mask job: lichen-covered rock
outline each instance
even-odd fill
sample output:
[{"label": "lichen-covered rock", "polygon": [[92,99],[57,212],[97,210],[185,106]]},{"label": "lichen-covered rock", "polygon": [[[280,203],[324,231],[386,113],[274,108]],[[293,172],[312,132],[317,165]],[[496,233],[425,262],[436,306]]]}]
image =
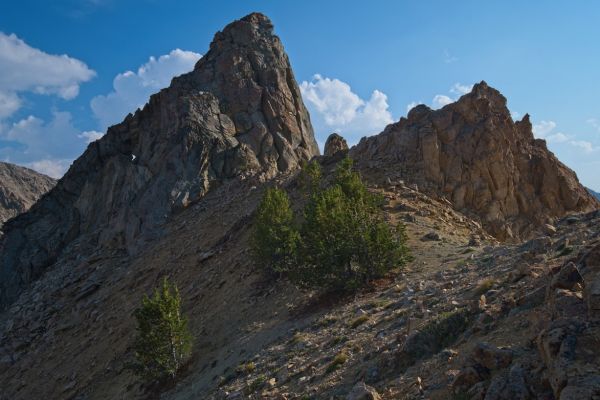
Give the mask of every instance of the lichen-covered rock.
[{"label": "lichen-covered rock", "polygon": [[348,146],[346,141],[343,137],[336,133],[332,133],[327,139],[325,144],[324,153],[325,156],[333,156],[339,153],[344,153],[344,154],[348,152]]},{"label": "lichen-covered rock", "polygon": [[283,47],[269,19],[263,15],[255,13],[230,24],[216,35],[207,54],[199,60],[192,72],[173,79],[171,86],[152,96],[145,107],[126,117],[122,123],[111,127],[103,138],[91,144],[82,156],[76,160],[54,189],[27,213],[9,222],[4,228],[5,234],[0,246],[0,308],[15,298],[25,285],[34,280],[59,258],[64,248],[82,235],[99,245],[126,249],[130,254],[136,252],[145,241],[160,235],[162,223],[174,212],[201,198],[212,187],[225,180],[242,175],[259,175],[265,178],[296,168],[299,163],[319,154],[309,117]]},{"label": "lichen-covered rock", "polygon": [[0,228],[4,222],[13,217],[28,210],[40,197],[51,189],[56,183],[54,179],[38,173],[30,169],[3,162],[0,162]]},{"label": "lichen-covered rock", "polygon": [[504,97],[496,90],[481,82],[456,102],[437,110],[432,110],[424,105],[417,106],[398,122],[387,126],[381,134],[363,139],[349,151],[363,173],[371,177],[383,176],[417,184],[420,190],[450,200],[459,211],[479,217],[485,228],[499,239],[516,241],[528,238],[555,219],[571,212],[590,211],[599,207],[600,203],[579,183],[574,172],[561,163],[547,148],[544,140],[534,138],[528,114],[521,121],[513,122]]}]

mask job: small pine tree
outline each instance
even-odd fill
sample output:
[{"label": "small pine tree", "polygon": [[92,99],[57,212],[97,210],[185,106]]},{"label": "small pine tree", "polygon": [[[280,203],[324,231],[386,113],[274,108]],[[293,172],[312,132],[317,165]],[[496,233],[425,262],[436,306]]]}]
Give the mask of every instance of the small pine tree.
[{"label": "small pine tree", "polygon": [[371,280],[382,276],[391,269],[402,266],[408,259],[408,250],[405,244],[406,237],[402,223],[394,230],[384,221],[381,207],[383,199],[379,196],[369,192],[358,174],[352,170],[352,161],[347,157],[338,164],[332,186],[313,194],[305,208],[304,219],[301,232],[301,247],[296,268],[290,274],[291,279],[301,286],[320,287],[332,290],[352,290],[365,284]]},{"label": "small pine tree", "polygon": [[302,188],[307,196],[312,195],[318,191],[320,187],[322,179],[322,172],[320,164],[317,160],[313,160],[309,162],[303,162],[302,170],[299,175],[299,180],[301,188]]},{"label": "small pine tree", "polygon": [[396,228],[390,227],[384,220],[381,207],[384,203],[383,197],[368,191],[359,174],[352,170],[352,159],[346,158],[339,163],[336,169],[333,184],[324,188],[320,164],[315,160],[305,165],[299,177],[301,186],[305,190],[306,200],[301,228],[297,230],[287,194],[282,189],[267,189],[257,212],[252,240],[252,251],[255,261],[269,271],[286,275],[299,286],[324,288],[328,290],[353,290],[383,275],[394,268],[403,266],[410,257],[406,242],[404,227],[400,222]]},{"label": "small pine tree", "polygon": [[294,217],[287,194],[282,189],[269,187],[266,191],[257,211],[251,243],[252,254],[256,263],[263,266],[269,273],[281,274],[287,272],[294,261],[300,237],[298,232],[294,225]]},{"label": "small pine tree", "polygon": [[134,346],[136,361],[134,368],[137,374],[149,382],[163,381],[169,378],[174,380],[186,360],[191,355],[192,338],[187,325],[187,319],[181,315],[181,300],[179,292],[176,286],[170,284],[166,278],[162,281],[162,287],[155,289],[152,297],[144,296],[141,307],[134,312],[137,323],[137,336]]}]

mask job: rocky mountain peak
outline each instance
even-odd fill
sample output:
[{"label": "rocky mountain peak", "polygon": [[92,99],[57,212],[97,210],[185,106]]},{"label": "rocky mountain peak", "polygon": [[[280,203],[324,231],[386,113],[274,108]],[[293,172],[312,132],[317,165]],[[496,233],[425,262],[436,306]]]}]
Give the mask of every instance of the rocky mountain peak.
[{"label": "rocky mountain peak", "polygon": [[286,53],[268,18],[261,14],[254,13],[230,24],[216,34],[207,54],[199,60],[193,71],[173,79],[171,86],[152,96],[144,108],[126,117],[123,122],[109,128],[106,135],[90,145],[53,190],[29,212],[12,221],[4,227],[5,234],[0,246],[0,307],[14,298],[28,282],[34,280],[59,259],[69,246],[79,241],[135,253],[148,241],[162,235],[162,227],[169,216],[201,199],[208,191],[228,180],[252,177],[263,180],[294,169],[304,161],[319,153],[307,110],[304,105]]},{"label": "rocky mountain peak", "polygon": [[29,209],[40,197],[51,189],[55,185],[55,180],[47,176],[38,173],[30,169],[3,162],[0,162],[0,226],[9,219]]},{"label": "rocky mountain peak", "polygon": [[528,238],[548,223],[571,212],[589,211],[599,207],[598,201],[589,194],[579,182],[574,172],[564,165],[546,148],[545,141],[534,138],[528,114],[520,121],[514,122],[508,109],[506,97],[483,81],[473,86],[472,90],[456,101],[438,110],[433,110],[424,105],[415,106],[400,122],[389,125],[381,135],[365,138],[350,151],[360,168],[373,179],[394,178],[415,184],[428,194],[449,199],[457,210],[480,219],[486,229],[500,240],[519,240]]}]

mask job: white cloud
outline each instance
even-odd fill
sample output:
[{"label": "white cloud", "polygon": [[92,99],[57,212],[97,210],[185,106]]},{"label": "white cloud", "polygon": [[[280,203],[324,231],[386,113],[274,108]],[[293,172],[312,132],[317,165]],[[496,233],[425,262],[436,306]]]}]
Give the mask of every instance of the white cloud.
[{"label": "white cloud", "polygon": [[91,107],[100,124],[100,130],[104,130],[109,126],[119,122],[128,114],[143,106],[148,100],[150,95],[169,85],[172,78],[192,70],[201,55],[194,52],[176,49],[167,54],[156,58],[151,56],[147,63],[139,67],[137,72],[127,71],[116,76],[113,81],[113,91],[107,94],[94,97],[91,102]]},{"label": "white cloud", "polygon": [[103,136],[104,136],[104,133],[92,130],[93,131],[85,131],[78,135],[79,138],[85,139],[88,144],[93,142],[99,139]]},{"label": "white cloud", "polygon": [[95,72],[81,61],[66,55],[51,55],[30,46],[14,34],[8,35],[0,32],[0,90],[0,118],[8,117],[18,110],[22,102],[18,97],[18,93],[29,92],[48,95],[56,95],[67,100],[76,97],[79,92],[79,85],[95,76]]},{"label": "white cloud", "polygon": [[471,92],[473,88],[473,85],[465,85],[460,83],[456,83],[451,87],[450,92],[452,93],[460,96]]},{"label": "white cloud", "polygon": [[453,102],[454,102],[454,100],[448,96],[444,95],[439,95],[438,93],[433,99],[432,103],[432,107],[435,109],[440,108]]},{"label": "white cloud", "polygon": [[299,85],[304,100],[311,114],[311,118],[318,137],[321,141],[334,131],[341,133],[350,144],[356,143],[361,137],[378,133],[387,125],[393,122],[386,95],[380,91],[374,90],[368,100],[361,99],[357,94],[352,91],[350,85],[338,79],[327,78],[317,74],[310,82],[304,81]]},{"label": "white cloud", "polygon": [[556,123],[553,121],[547,121],[543,120],[538,123],[533,125],[533,133],[536,138],[544,138],[551,132],[556,128]]},{"label": "white cloud", "polygon": [[558,132],[553,134],[546,136],[546,140],[551,143],[562,143],[567,142],[570,138],[570,137],[561,132]]},{"label": "white cloud", "polygon": [[408,112],[418,105],[424,103],[420,102],[412,101],[414,102],[409,103],[406,108],[406,112],[408,115]]},{"label": "white cloud", "polygon": [[0,119],[8,117],[18,110],[21,106],[22,102],[16,94],[12,92],[4,92],[0,91]]},{"label": "white cloud", "polygon": [[569,142],[573,146],[581,148],[584,152],[588,154],[600,150],[600,147],[594,146],[591,142],[582,140],[573,140]]},{"label": "white cloud", "polygon": [[58,179],[62,177],[68,169],[72,162],[71,160],[53,159],[46,159],[24,164],[24,165],[40,173],[44,174],[53,178]]},{"label": "white cloud", "polygon": [[431,105],[433,109],[438,109],[453,102],[457,101],[459,97],[472,91],[473,85],[471,84],[466,84],[456,83],[448,90],[451,96],[444,94],[439,94],[435,95],[432,101]]},{"label": "white cloud", "polygon": [[11,124],[0,127],[0,159],[17,164],[24,165],[54,177],[59,177],[65,172],[71,161],[81,153],[84,143],[79,137],[82,133],[73,126],[71,113],[66,112],[54,111],[51,119],[47,121],[32,115]]}]

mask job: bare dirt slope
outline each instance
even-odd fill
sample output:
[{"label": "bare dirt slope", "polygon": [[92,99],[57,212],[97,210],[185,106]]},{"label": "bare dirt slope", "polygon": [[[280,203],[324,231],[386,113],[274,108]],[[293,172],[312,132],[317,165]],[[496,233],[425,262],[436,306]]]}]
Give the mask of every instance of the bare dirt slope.
[{"label": "bare dirt slope", "polygon": [[[592,283],[579,282],[556,295],[546,287],[569,259],[577,262],[598,240],[598,213],[571,217],[548,229],[551,235],[519,245],[500,245],[473,222],[448,205],[400,184],[371,190],[382,191],[387,199],[386,213],[391,224],[404,220],[415,260],[403,271],[397,271],[354,297],[320,298],[312,292],[301,292],[282,281],[273,283],[251,264],[247,246],[252,214],[263,192],[253,180],[242,179],[219,187],[195,205],[175,216],[165,228],[169,233],[133,260],[120,251],[99,253],[84,261],[77,257],[85,243],[73,243],[60,267],[45,275],[0,317],[1,337],[0,387],[2,399],[61,398],[67,399],[148,398],[126,366],[133,359],[130,350],[134,335],[132,312],[164,275],[178,283],[194,337],[194,355],[186,372],[175,388],[166,388],[160,398],[186,399],[209,398],[315,398],[345,398],[357,382],[365,381],[376,388],[384,398],[449,398],[454,380],[461,391],[471,388],[456,379],[467,368],[478,363],[470,356],[479,341],[510,348],[512,360],[522,360],[527,391],[552,395],[551,375],[556,373],[556,355],[539,352],[537,342],[565,307],[575,307],[570,316],[589,326],[585,291]],[[497,376],[504,377],[516,361],[497,369],[479,368],[469,383],[484,382],[479,389],[485,390]],[[566,379],[560,390],[582,371],[594,371],[598,354],[592,350],[591,361],[573,364],[575,377]],[[294,185],[282,180],[294,196]],[[336,366],[335,356],[346,360]],[[595,340],[592,329],[586,337]],[[554,298],[552,307],[546,296]]]},{"label": "bare dirt slope", "polygon": [[[3,315],[1,382],[6,398],[34,398],[44,395],[67,398],[76,394],[84,398],[100,398],[141,395],[132,375],[124,367],[132,358],[128,351],[132,343],[134,328],[132,313],[144,293],[148,293],[166,275],[179,285],[196,340],[194,357],[187,376],[181,383],[181,389],[168,393],[168,397],[195,396],[215,388],[222,379],[268,344],[288,337],[292,330],[305,329],[327,311],[320,307],[304,309],[314,294],[298,291],[284,282],[270,283],[250,262],[247,243],[252,214],[262,191],[252,181],[240,180],[213,191],[202,201],[178,215],[167,226],[168,234],[132,261],[122,252],[103,253],[84,261],[77,259],[84,243],[73,243],[61,267],[46,274]],[[450,251],[443,249],[466,244],[472,234],[486,236],[475,224],[459,216],[448,207],[435,202],[419,205],[425,197],[408,189],[405,199],[390,199],[390,209],[412,208],[424,215],[409,223],[418,263],[432,262]],[[447,223],[439,220],[440,227],[451,227],[447,242],[421,242],[419,238],[435,228],[432,217],[440,207],[448,212]],[[434,247],[425,256],[417,249]]]}]

